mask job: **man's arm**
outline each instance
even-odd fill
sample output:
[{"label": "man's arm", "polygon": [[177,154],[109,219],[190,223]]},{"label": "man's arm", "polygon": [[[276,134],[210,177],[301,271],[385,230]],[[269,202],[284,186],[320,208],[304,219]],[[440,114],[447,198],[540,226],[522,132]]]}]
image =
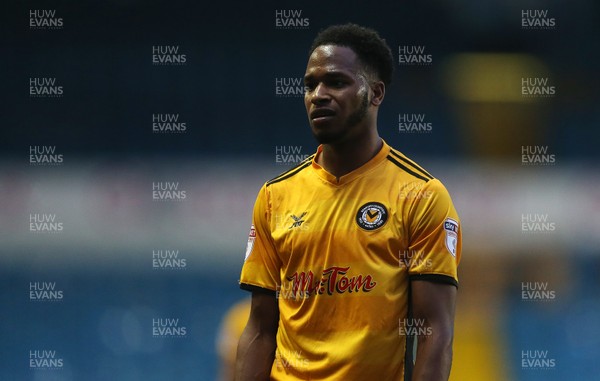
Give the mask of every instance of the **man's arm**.
[{"label": "man's arm", "polygon": [[411,281],[411,293],[413,317],[416,321],[424,321],[425,327],[430,327],[427,332],[431,335],[423,335],[418,337],[417,355],[413,372],[412,381],[447,381],[450,374],[452,359],[452,344],[453,340],[455,305],[457,288],[453,285],[420,280]]},{"label": "man's arm", "polygon": [[237,350],[236,368],[235,377],[235,381],[252,381],[269,380],[271,370],[275,356],[276,344],[276,335],[278,327],[279,315],[277,300],[275,295],[256,291],[252,293],[252,298],[250,316],[247,324],[240,338]]}]

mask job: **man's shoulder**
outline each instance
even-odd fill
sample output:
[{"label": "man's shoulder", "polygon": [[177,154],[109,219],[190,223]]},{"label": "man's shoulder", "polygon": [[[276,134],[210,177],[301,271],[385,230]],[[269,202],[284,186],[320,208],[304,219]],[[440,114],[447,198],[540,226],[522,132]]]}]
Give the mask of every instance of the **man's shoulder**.
[{"label": "man's shoulder", "polygon": [[266,187],[270,187],[274,184],[281,183],[286,181],[290,181],[292,179],[297,175],[303,172],[307,168],[311,166],[315,154],[309,156],[297,165],[290,169],[267,181],[265,184]]},{"label": "man's shoulder", "polygon": [[387,157],[388,163],[388,170],[394,173],[392,182],[397,185],[400,193],[418,199],[433,200],[450,199],[450,195],[444,184],[421,166],[396,149],[390,147],[389,153]]},{"label": "man's shoulder", "polygon": [[391,167],[396,171],[397,175],[416,181],[422,181],[426,183],[436,178],[421,166],[396,149],[390,146],[389,152],[387,156],[388,163],[391,163]]}]

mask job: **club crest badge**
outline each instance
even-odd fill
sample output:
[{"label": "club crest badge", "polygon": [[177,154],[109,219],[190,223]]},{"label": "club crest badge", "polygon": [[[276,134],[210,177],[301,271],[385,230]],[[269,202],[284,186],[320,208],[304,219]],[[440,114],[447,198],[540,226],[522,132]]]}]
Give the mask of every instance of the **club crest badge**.
[{"label": "club crest badge", "polygon": [[458,231],[459,227],[458,222],[448,217],[444,222],[444,229],[446,232],[445,243],[446,247],[452,256],[456,258],[456,253],[458,241]]},{"label": "club crest badge", "polygon": [[386,208],[383,204],[376,202],[368,202],[360,207],[356,215],[356,223],[363,229],[370,231],[375,230],[383,226],[387,222],[388,216],[388,212]]}]

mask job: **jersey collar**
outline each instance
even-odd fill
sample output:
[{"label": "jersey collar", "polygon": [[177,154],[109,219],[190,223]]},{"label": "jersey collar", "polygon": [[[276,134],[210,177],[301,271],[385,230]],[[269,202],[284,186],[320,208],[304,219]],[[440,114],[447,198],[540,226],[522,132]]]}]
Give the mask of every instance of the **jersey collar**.
[{"label": "jersey collar", "polygon": [[338,182],[336,177],[327,171],[317,163],[317,158],[322,152],[323,147],[320,144],[312,160],[312,167],[316,174],[324,180],[334,185],[338,186],[346,184],[363,175],[377,166],[386,159],[390,151],[390,147],[382,138],[382,147],[378,153],[370,160],[367,163],[345,175],[340,177]]}]

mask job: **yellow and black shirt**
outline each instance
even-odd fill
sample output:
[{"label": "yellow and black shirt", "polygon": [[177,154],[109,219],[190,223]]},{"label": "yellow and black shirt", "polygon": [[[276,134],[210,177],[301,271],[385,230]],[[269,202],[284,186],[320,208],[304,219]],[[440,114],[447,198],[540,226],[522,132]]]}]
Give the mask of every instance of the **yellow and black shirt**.
[{"label": "yellow and black shirt", "polygon": [[268,182],[261,188],[254,207],[253,221],[240,280],[241,288],[252,291],[272,292],[278,299],[280,317],[277,338],[277,351],[271,374],[271,380],[403,380],[407,340],[399,326],[408,317],[410,281],[417,279],[458,285],[457,270],[461,252],[460,220],[447,191],[440,181],[384,142],[381,151],[366,164],[339,179],[324,170],[315,160],[322,148],[298,166]]}]

